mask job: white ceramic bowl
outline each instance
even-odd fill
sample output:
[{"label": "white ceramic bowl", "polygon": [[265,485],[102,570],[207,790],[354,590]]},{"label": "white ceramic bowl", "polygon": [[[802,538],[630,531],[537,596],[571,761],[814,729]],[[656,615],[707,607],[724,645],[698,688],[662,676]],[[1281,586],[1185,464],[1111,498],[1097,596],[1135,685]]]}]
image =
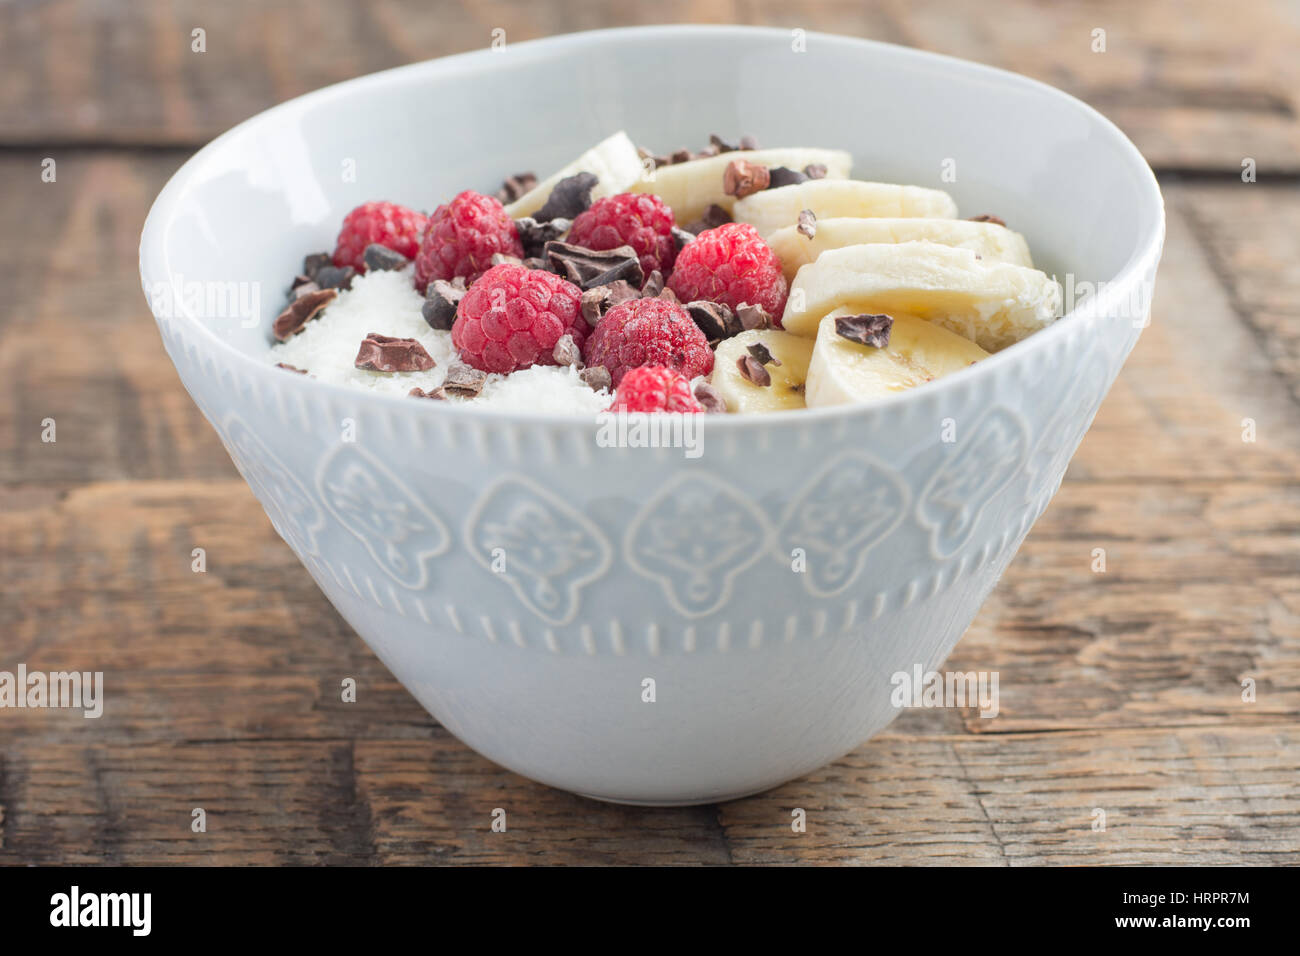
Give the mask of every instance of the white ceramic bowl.
[{"label": "white ceramic bowl", "polygon": [[[577,34],[450,57],[349,81],[275,107],[215,140],[178,171],[155,203],[142,234],[141,273],[170,357],[278,530],[340,612],[427,710],[472,748],[525,776],[602,799],[660,805],[712,801],[753,793],[809,771],[850,750],[891,722],[891,674],[942,663],[1055,491],[1070,458],[1144,324],[1163,239],[1163,201],[1147,164],[1118,129],[1084,104],[1042,84],[991,68],[877,43],[810,33],[802,53],[788,31],[723,27],[658,27]],[[755,134],[763,144],[841,147],[855,154],[855,177],[947,187],[966,215],[992,211],[1026,234],[1040,267],[1107,286],[1054,326],[962,373],[874,406],[708,419],[698,460],[674,449],[598,448],[593,420],[495,412],[350,391],[272,368],[267,328],[304,253],[330,247],[343,213],[360,202],[383,197],[427,209],[463,187],[491,191],[505,174],[530,168],[544,174],[620,127],[657,150],[706,142],[709,132]],[[214,299],[184,301],[194,281],[202,292],[261,293],[254,325]],[[505,547],[506,572],[492,571],[493,547]],[[807,571],[791,570],[794,548],[807,553]],[[166,306],[163,285],[184,293]]]}]

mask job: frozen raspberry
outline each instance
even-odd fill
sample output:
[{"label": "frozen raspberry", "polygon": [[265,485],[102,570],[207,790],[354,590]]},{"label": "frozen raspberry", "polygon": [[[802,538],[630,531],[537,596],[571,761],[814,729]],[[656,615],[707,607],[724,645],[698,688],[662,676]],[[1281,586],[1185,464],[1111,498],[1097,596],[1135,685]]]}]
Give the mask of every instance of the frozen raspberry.
[{"label": "frozen raspberry", "polygon": [[515,224],[498,199],[465,190],[446,204],[439,206],[429,218],[416,259],[415,279],[417,288],[422,291],[434,279],[450,280],[459,276],[472,283],[489,268],[493,254],[501,253],[521,258],[525,255]]},{"label": "frozen raspberry", "polygon": [[380,201],[371,201],[358,206],[345,216],[332,259],[336,267],[352,266],[359,274],[366,271],[363,255],[368,244],[379,244],[399,253],[409,259],[414,259],[419,250],[421,238],[428,221],[425,215],[395,203]]},{"label": "frozen raspberry", "polygon": [[628,370],[617,388],[614,401],[608,411],[701,413],[704,409],[692,393],[689,378],[672,369],[659,366],[642,366]]},{"label": "frozen raspberry", "polygon": [[552,273],[512,264],[502,264],[489,269],[471,286],[458,305],[456,318],[451,330],[452,342],[465,362],[483,371],[505,374],[534,365],[555,365],[554,350],[559,338],[568,333],[580,347],[586,334],[587,324],[580,314],[581,289]]},{"label": "frozen raspberry", "polygon": [[724,304],[733,309],[744,303],[761,306],[778,321],[784,309],[788,289],[780,260],[751,224],[728,223],[702,233],[679,252],[668,286],[682,302],[707,300]]},{"label": "frozen raspberry", "polygon": [[705,336],[682,306],[669,300],[655,297],[627,300],[611,308],[593,330],[583,351],[585,361],[589,366],[602,365],[610,372],[612,382],[616,387],[629,369],[647,365],[668,367],[680,372],[689,379],[710,373],[713,366],[713,353]]},{"label": "frozen raspberry", "polygon": [[656,195],[626,193],[599,199],[574,219],[567,242],[595,250],[607,250],[628,244],[637,252],[644,276],[648,278],[656,269],[667,276],[676,256],[676,243],[672,233],[675,222],[672,211]]}]

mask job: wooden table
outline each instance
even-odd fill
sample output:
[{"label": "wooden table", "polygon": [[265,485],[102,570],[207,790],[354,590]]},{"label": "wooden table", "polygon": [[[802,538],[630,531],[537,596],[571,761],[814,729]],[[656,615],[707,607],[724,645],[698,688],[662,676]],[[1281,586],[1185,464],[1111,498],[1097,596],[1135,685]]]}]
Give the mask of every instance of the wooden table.
[{"label": "wooden table", "polygon": [[[931,0],[810,0],[792,14],[789,0],[673,0],[642,8],[547,0],[230,3],[57,1],[0,4],[0,239],[7,282],[0,300],[0,582],[0,668],[105,670],[110,703],[98,722],[62,711],[0,710],[0,863],[245,863],[1295,863],[1300,860],[1300,162],[1300,13],[1295,2],[999,3],[997,7]],[[668,811],[605,806],[539,786],[492,765],[451,738],[405,693],[329,605],[275,533],[169,365],[139,290],[135,254],[143,216],[161,185],[192,150],[226,127],[279,100],[374,69],[481,46],[499,26],[511,41],[653,17],[658,20],[750,21],[897,41],[1013,68],[1068,89],[1116,118],[1160,171],[1170,220],[1153,319],[1071,466],[1063,487],[949,662],[954,669],[1000,671],[1003,713],[992,721],[961,711],[912,711],[844,760],[766,794],[726,805]],[[340,704],[336,688],[351,675],[361,687],[357,704]],[[490,832],[492,808],[509,808],[509,833]],[[808,811],[807,833],[791,833],[792,807]],[[207,573],[191,572],[191,548],[206,548]],[[190,831],[194,807],[207,810],[207,833]],[[41,182],[43,158],[57,159],[57,182]],[[1241,182],[1243,158],[1257,161],[1258,182]],[[57,420],[57,443],[40,441],[44,418]],[[1096,547],[1108,552],[1105,574],[1090,569]],[[192,52],[193,29],[205,29],[206,52]],[[1106,52],[1092,51],[1095,28],[1106,30]],[[1256,441],[1243,442],[1243,419],[1255,422]]]}]

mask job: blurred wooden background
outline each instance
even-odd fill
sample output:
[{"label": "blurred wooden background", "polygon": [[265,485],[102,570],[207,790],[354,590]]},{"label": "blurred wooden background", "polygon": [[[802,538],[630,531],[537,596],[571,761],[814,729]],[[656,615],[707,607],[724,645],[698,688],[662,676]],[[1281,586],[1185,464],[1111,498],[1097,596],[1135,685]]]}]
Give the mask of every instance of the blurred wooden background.
[{"label": "blurred wooden background", "polygon": [[[1294,2],[1001,2],[816,0],[668,1],[645,7],[550,0],[200,3],[195,0],[6,0],[0,3],[0,240],[6,280],[0,313],[0,668],[105,670],[110,697],[102,720],[56,711],[0,710],[0,862],[255,863],[1044,863],[1300,863],[1300,120],[1300,7]],[[714,807],[652,811],[601,805],[539,786],[493,766],[449,737],[398,685],[326,602],[277,536],[171,370],[138,287],[136,244],[147,206],[178,164],[216,133],[277,101],[368,71],[486,45],[497,27],[512,41],[603,26],[678,21],[758,23],[860,35],[977,59],[1055,83],[1105,111],[1133,137],[1162,177],[1170,223],[1153,320],[1074,461],[1058,495],[950,661],[952,669],[1001,671],[1002,715],[991,721],[960,711],[906,712],[887,732],[832,766],[756,798]],[[358,678],[359,703],[337,702],[343,676]],[[508,809],[509,832],[490,833],[492,808]],[[208,833],[190,832],[191,808],[206,808]],[[808,833],[790,832],[792,807],[808,811]],[[190,572],[194,546],[207,548],[208,573]],[[40,442],[42,419],[58,420],[57,444]],[[1107,549],[1107,572],[1091,572],[1092,548]],[[57,159],[57,183],[41,182],[43,158]],[[1258,182],[1242,183],[1243,159],[1256,161]],[[205,30],[206,53],[191,52],[193,29]],[[1093,52],[1093,30],[1106,30],[1106,52]],[[1243,419],[1254,420],[1257,441],[1243,442]],[[1256,701],[1242,702],[1244,679],[1255,680]],[[1093,830],[1094,808],[1106,811],[1106,830]]]}]

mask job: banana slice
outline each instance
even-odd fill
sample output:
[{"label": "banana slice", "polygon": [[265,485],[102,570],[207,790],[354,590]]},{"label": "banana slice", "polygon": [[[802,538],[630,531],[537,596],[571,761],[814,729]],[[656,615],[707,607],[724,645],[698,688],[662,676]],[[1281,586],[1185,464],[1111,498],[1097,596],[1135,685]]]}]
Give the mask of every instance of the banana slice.
[{"label": "banana slice", "polygon": [[749,151],[732,151],[714,156],[661,167],[645,175],[642,180],[627,187],[628,191],[655,193],[673,210],[676,223],[684,225],[702,217],[712,203],[731,211],[736,202],[735,198],[723,192],[723,175],[728,164],[736,158],[771,167],[782,166],[799,171],[811,164],[824,164],[827,168],[827,179],[841,180],[848,176],[852,165],[851,155],[845,151],[811,148],[775,148]]},{"label": "banana slice", "polygon": [[839,307],[821,320],[807,373],[805,392],[806,405],[810,408],[869,401],[909,389],[960,370],[988,356],[987,352],[959,335],[917,317],[900,313],[894,314],[889,344],[883,350],[852,342],[836,334],[835,319],[841,315],[854,314],[856,310]]},{"label": "banana slice", "polygon": [[[813,351],[813,340],[798,337],[776,329],[745,331],[721,342],[715,351],[714,366],[710,382],[726,401],[727,411],[745,413],[777,411],[804,408],[804,385]],[[780,365],[770,364],[763,366],[772,380],[769,386],[756,385],[741,374],[737,361],[749,354],[748,347],[757,344],[764,345]]]},{"label": "banana slice", "polygon": [[853,218],[837,217],[817,221],[815,234],[811,240],[797,231],[797,225],[779,228],[766,239],[782,262],[787,281],[792,281],[801,266],[813,261],[823,252],[852,245],[871,243],[896,243],[923,240],[971,250],[986,260],[1004,262],[1027,267],[1033,266],[1027,243],[1022,235],[996,223],[951,219],[907,218]]},{"label": "banana slice", "polygon": [[779,229],[796,224],[800,211],[809,208],[819,220],[837,217],[916,217],[951,219],[957,216],[957,204],[947,192],[923,187],[851,180],[820,179],[756,193],[736,202],[732,211],[735,220],[753,224],[759,233],[765,237]]},{"label": "banana slice", "polygon": [[936,323],[994,352],[1050,324],[1061,310],[1061,289],[1055,280],[1039,271],[1022,266],[979,259],[974,252],[922,240],[895,244],[863,244],[826,251],[796,273],[781,324],[790,333],[811,337],[817,334],[819,323],[832,310],[843,305],[858,313],[910,314]]},{"label": "banana slice", "polygon": [[590,172],[597,176],[599,181],[591,193],[593,199],[624,192],[645,173],[641,158],[626,132],[619,131],[590,149],[504,208],[512,218],[530,216],[544,205],[556,183],[579,172]]}]

